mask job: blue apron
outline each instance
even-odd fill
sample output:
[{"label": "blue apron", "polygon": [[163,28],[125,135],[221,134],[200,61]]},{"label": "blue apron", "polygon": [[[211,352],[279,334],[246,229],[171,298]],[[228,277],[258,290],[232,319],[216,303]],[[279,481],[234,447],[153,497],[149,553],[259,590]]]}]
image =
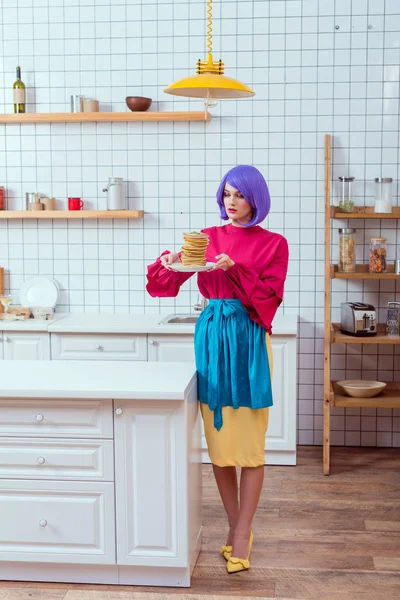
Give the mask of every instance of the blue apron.
[{"label": "blue apron", "polygon": [[214,426],[219,431],[222,426],[222,406],[231,406],[235,408],[244,407],[255,409],[268,407],[273,405],[269,364],[266,346],[266,330],[252,320],[239,299],[211,299],[199,317],[195,331],[195,352],[198,382],[198,395],[200,402],[207,404],[214,413]]}]

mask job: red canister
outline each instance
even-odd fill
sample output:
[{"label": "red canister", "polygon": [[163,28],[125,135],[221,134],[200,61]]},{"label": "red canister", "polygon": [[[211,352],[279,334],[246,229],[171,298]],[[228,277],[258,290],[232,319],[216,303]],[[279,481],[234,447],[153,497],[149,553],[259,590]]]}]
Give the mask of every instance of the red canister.
[{"label": "red canister", "polygon": [[0,210],[5,210],[6,208],[6,199],[5,190],[4,186],[0,186]]}]

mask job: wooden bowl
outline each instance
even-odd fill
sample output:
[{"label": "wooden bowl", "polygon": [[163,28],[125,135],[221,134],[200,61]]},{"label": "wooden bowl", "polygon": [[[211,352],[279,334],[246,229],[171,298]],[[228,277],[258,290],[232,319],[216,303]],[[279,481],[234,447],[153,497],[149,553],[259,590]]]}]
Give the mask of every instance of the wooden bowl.
[{"label": "wooden bowl", "polygon": [[127,96],[126,99],[126,103],[129,109],[134,112],[139,111],[147,111],[152,103],[152,99],[144,97],[134,96]]},{"label": "wooden bowl", "polygon": [[358,380],[344,380],[342,381],[337,381],[336,385],[347,394],[352,397],[359,398],[368,398],[373,397],[379,394],[386,387],[386,383],[376,381]]}]

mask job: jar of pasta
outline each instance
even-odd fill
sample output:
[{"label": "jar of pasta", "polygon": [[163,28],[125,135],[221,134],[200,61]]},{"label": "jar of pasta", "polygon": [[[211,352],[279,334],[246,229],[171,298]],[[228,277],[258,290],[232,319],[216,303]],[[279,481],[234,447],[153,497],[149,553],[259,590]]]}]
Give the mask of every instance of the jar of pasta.
[{"label": "jar of pasta", "polygon": [[370,249],[369,272],[372,273],[386,273],[387,265],[387,261],[386,238],[379,237],[375,238],[371,238],[370,243]]},{"label": "jar of pasta", "polygon": [[355,272],[356,268],[356,230],[351,228],[343,228],[338,230],[339,236],[339,252],[338,271],[344,273],[350,273]]}]

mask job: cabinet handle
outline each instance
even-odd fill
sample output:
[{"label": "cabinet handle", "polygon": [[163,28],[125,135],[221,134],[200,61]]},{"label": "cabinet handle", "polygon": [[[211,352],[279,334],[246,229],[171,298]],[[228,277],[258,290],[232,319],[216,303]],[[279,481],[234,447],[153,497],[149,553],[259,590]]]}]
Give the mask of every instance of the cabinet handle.
[{"label": "cabinet handle", "polygon": [[37,414],[36,417],[36,421],[39,422],[43,421],[44,418],[42,414]]},{"label": "cabinet handle", "polygon": [[4,341],[7,342],[9,341],[9,337],[6,335],[4,335]]},{"label": "cabinet handle", "polygon": [[102,348],[103,347],[99,344],[96,344],[96,349],[101,350]]},{"label": "cabinet handle", "polygon": [[47,520],[43,519],[42,518],[39,522],[39,525],[42,527],[46,527],[47,525]]},{"label": "cabinet handle", "polygon": [[154,339],[150,338],[148,341],[148,342],[150,345],[154,345],[155,342]]},{"label": "cabinet handle", "polygon": [[115,414],[118,415],[119,415],[123,414],[123,410],[122,408],[118,408],[115,410]]},{"label": "cabinet handle", "polygon": [[37,463],[40,464],[44,464],[45,462],[45,458],[41,457],[38,457],[37,459]]}]

